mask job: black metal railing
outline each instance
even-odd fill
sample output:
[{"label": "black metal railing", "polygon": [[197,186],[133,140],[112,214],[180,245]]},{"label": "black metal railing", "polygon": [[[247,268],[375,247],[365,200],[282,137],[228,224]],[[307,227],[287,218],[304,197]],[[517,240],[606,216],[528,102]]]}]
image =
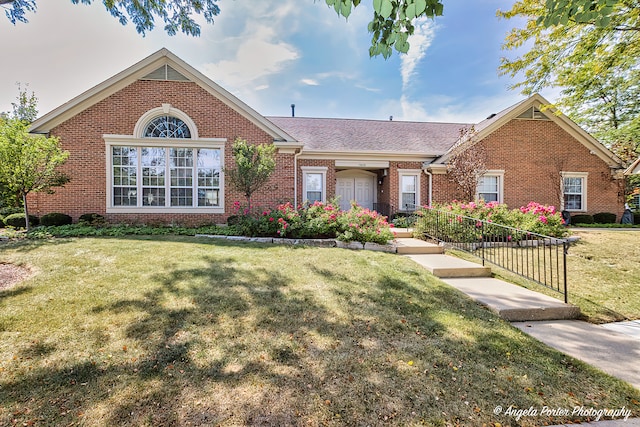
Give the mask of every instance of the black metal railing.
[{"label": "black metal railing", "polygon": [[554,290],[563,294],[565,303],[568,301],[567,292],[567,270],[566,257],[569,245],[568,240],[543,235],[449,212],[433,209],[424,209],[416,227],[428,237],[442,243],[449,247],[469,253],[481,259],[483,265],[487,262]]}]

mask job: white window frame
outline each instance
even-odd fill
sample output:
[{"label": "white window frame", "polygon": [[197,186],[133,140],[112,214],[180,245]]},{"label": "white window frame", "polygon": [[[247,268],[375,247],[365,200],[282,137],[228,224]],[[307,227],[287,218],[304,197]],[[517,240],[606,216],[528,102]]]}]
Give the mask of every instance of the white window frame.
[{"label": "white window frame", "polygon": [[[221,171],[224,167],[225,149],[226,138],[175,139],[163,138],[137,138],[125,135],[102,135],[105,143],[106,185],[106,213],[225,213],[224,193],[224,175]],[[220,150],[220,166],[221,170],[219,182],[219,206],[212,207],[206,206],[197,206],[197,185],[194,184],[194,190],[192,206],[142,206],[142,165],[141,158],[138,154],[137,191],[140,196],[137,206],[114,206],[113,201],[113,161],[112,150],[113,146],[123,146],[139,148],[139,152],[142,147],[165,148],[168,154],[169,148],[212,149]],[[168,173],[165,177],[165,185],[170,185],[170,176]],[[170,201],[170,189],[168,189],[165,198]],[[193,180],[197,183],[197,165]]]},{"label": "white window frame", "polygon": [[[566,172],[562,171],[561,174],[561,194],[562,192],[561,201],[561,210],[566,210],[570,212],[587,212],[587,184],[588,172]],[[564,185],[565,178],[578,178],[582,179],[581,195],[581,205],[582,205],[580,209],[569,209],[565,207],[565,183]]]},{"label": "white window frame", "polygon": [[[503,203],[504,197],[504,170],[487,170],[479,179],[486,177],[496,177],[497,179],[498,190],[497,195],[497,203]],[[476,200],[480,200],[480,180],[479,180],[476,188],[476,192],[475,196]]]},{"label": "white window frame", "polygon": [[303,166],[299,169],[301,169],[302,175],[302,192],[303,190],[302,198],[304,203],[309,201],[307,196],[308,192],[307,187],[307,176],[310,174],[322,174],[321,183],[321,194],[321,202],[326,204],[327,189],[326,182],[326,178],[328,167]]},{"label": "white window frame", "polygon": [[420,207],[421,196],[420,192],[421,186],[421,179],[422,169],[398,169],[398,212],[413,212],[413,209],[405,209],[402,203],[403,198],[402,197],[403,193],[402,182],[403,177],[408,176],[415,177],[415,183],[416,187],[415,192],[415,205]]}]

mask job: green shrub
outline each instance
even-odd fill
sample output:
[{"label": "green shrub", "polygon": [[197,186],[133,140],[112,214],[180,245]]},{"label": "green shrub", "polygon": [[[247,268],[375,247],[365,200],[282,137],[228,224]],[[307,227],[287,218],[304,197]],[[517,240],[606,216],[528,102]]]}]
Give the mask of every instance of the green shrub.
[{"label": "green shrub", "polygon": [[575,225],[576,224],[592,224],[596,221],[594,221],[594,217],[592,215],[584,214],[576,214],[578,215],[573,215],[571,218],[571,224]]},{"label": "green shrub", "polygon": [[[24,213],[17,213],[7,216],[4,220],[4,225],[9,226],[16,228],[25,228],[26,226],[25,217]],[[39,218],[33,215],[29,215],[29,219],[30,225],[35,226],[39,225]]]},{"label": "green shrub", "polygon": [[19,207],[4,207],[0,208],[0,215],[4,218],[12,214],[18,213],[22,213],[24,212],[23,208]]},{"label": "green shrub", "polygon": [[79,218],[78,222],[79,224],[88,225],[102,225],[106,224],[105,218],[101,215],[96,213],[88,213],[86,214],[82,214]]},{"label": "green shrub", "polygon": [[616,223],[617,215],[613,213],[609,212],[601,212],[593,215],[594,223],[603,224],[611,224]]},{"label": "green shrub", "polygon": [[72,220],[71,216],[61,213],[57,213],[53,213],[45,214],[40,219],[40,224],[44,226],[59,226],[71,224]]}]

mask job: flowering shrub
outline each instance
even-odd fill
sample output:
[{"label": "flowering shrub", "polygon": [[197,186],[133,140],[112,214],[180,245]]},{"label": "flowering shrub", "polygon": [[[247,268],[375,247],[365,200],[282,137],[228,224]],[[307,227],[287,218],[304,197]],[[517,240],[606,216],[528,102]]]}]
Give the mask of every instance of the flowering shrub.
[{"label": "flowering shrub", "polygon": [[[505,233],[498,227],[491,227],[491,224],[501,225],[515,228],[529,232],[554,237],[563,237],[568,233],[561,215],[553,206],[547,206],[532,202],[518,209],[509,210],[507,205],[494,202],[484,202],[484,201],[465,203],[454,201],[450,204],[434,205],[430,208],[426,207],[417,212],[421,219],[416,226],[417,231],[423,231],[434,226],[435,217],[429,214],[430,209],[438,210],[457,215],[449,218],[448,231],[463,241],[476,241],[482,238],[487,239],[493,234],[500,235]],[[514,232],[512,236],[505,236],[510,240],[519,240],[527,238],[527,234],[518,233]],[[469,230],[468,224],[470,218],[477,219],[476,230]],[[456,226],[456,222],[459,223],[457,228],[451,226]]]},{"label": "flowering shrub", "polygon": [[377,212],[352,204],[351,210],[342,212],[338,219],[340,226],[337,238],[344,241],[356,241],[364,243],[368,242],[384,244],[393,239],[393,235],[387,222],[386,217],[379,215]]},{"label": "flowering shrub", "polygon": [[234,204],[234,210],[240,215],[234,215],[231,223],[240,234],[251,236],[300,238],[337,238],[344,241],[372,242],[383,244],[394,238],[385,217],[373,211],[353,204],[349,211],[340,211],[337,203],[333,201],[322,203],[317,201],[312,204],[296,207],[290,203],[281,204],[274,209],[265,209],[251,214],[238,203]]}]

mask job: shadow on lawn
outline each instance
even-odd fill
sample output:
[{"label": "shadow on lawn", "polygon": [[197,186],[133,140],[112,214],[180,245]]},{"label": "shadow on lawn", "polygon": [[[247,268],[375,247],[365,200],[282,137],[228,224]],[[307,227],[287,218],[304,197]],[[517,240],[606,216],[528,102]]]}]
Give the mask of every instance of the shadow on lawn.
[{"label": "shadow on lawn", "polygon": [[[537,344],[425,273],[409,275],[406,281],[389,272],[375,272],[367,283],[310,263],[298,266],[309,276],[305,286],[290,287],[291,278],[279,270],[246,265],[231,257],[205,255],[206,267],[160,271],[151,279],[159,286],[136,299],[121,300],[114,304],[92,308],[96,317],[104,313],[136,313],[135,320],[124,327],[125,335],[143,349],[141,356],[89,361],[62,368],[38,367],[2,384],[0,402],[20,408],[11,416],[20,423],[35,420],[41,425],[75,424],[90,416],[90,423],[104,425],[293,425],[314,424],[345,425],[426,423],[431,424],[475,423],[479,416],[512,425],[512,417],[493,417],[489,412],[498,404],[539,407],[550,402],[569,405],[569,390],[578,399],[591,392],[542,384],[553,376],[585,375],[582,364],[563,363],[564,357]],[[34,345],[27,354],[36,358],[52,354],[56,349]],[[639,393],[619,387],[617,393],[637,398]]]}]

